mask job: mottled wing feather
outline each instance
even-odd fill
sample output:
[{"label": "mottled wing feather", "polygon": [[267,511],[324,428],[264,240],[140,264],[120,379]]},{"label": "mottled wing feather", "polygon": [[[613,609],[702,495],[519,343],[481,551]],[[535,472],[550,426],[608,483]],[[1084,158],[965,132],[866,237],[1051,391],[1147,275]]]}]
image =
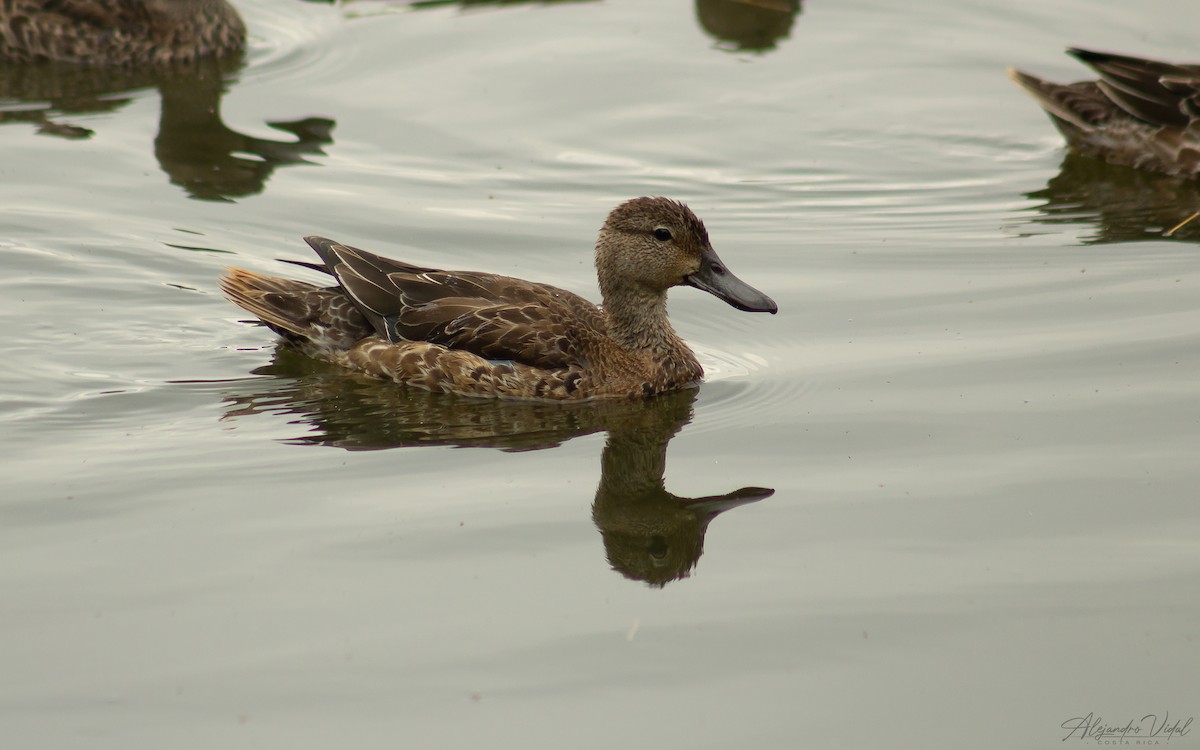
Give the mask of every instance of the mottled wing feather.
[{"label": "mottled wing feather", "polygon": [[306,238],[379,334],[391,341],[425,341],[476,354],[491,360],[510,360],[537,367],[552,368],[581,364],[587,339],[604,333],[604,317],[593,304],[573,293],[551,286],[494,274],[434,270],[387,259],[322,238]]},{"label": "mottled wing feather", "polygon": [[434,305],[427,305],[406,310],[388,322],[394,322],[396,335],[401,340],[422,340],[440,344],[449,348],[469,351],[491,360],[510,360],[545,368],[559,368],[582,363],[583,355],[576,329],[547,316],[547,307],[536,304],[495,304],[483,299],[466,299],[456,298]]}]

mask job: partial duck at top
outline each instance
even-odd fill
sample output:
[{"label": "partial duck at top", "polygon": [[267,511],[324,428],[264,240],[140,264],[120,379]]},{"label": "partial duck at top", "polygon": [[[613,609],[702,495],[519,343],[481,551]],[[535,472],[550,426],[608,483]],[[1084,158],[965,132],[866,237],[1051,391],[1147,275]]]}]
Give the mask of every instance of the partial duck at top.
[{"label": "partial duck at top", "polygon": [[640,197],[621,204],[608,215],[595,245],[595,264],[604,306],[599,307],[580,296],[553,286],[490,273],[439,270],[391,260],[320,237],[305,238],[324,264],[304,264],[333,276],[337,284],[328,287],[231,268],[220,282],[226,295],[306,355],[386,380],[436,391],[470,396],[570,400],[598,397],[645,397],[697,384],[704,372],[696,357],[667,321],[667,291],[682,284],[701,289],[744,311],[776,313],[776,302],[731,274],[715,252],[703,223],[684,204],[665,198]]},{"label": "partial duck at top", "polygon": [[188,63],[203,59],[239,55],[244,49],[246,33],[244,24],[237,12],[226,0],[0,0],[0,60],[26,62],[51,60],[98,66],[138,66]]},{"label": "partial duck at top", "polygon": [[1099,80],[1057,84],[1015,69],[1009,69],[1010,77],[1032,95],[1046,111],[1071,148],[1084,155],[1120,165],[1178,176],[1193,177],[1200,175],[1200,64],[1177,64],[1142,58],[1071,48],[1067,52],[1092,68],[1100,75]]}]

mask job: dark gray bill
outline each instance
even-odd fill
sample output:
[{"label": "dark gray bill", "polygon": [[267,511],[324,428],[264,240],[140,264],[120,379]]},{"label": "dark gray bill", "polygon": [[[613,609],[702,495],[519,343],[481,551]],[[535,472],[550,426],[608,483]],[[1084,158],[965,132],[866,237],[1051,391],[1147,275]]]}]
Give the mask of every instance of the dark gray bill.
[{"label": "dark gray bill", "polygon": [[778,309],[776,304],[771,298],[737,278],[726,267],[710,246],[703,251],[700,270],[685,277],[684,283],[712,294],[738,309],[750,312],[768,312],[774,315]]}]

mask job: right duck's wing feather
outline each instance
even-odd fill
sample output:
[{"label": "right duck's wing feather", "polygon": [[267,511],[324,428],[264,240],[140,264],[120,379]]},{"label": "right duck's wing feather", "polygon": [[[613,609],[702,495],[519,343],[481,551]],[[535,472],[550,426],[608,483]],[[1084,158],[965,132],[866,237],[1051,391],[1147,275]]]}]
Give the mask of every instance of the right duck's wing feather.
[{"label": "right duck's wing feather", "polygon": [[1098,86],[1113,103],[1129,114],[1152,125],[1165,125],[1184,128],[1190,124],[1200,107],[1200,65],[1182,65],[1135,57],[1071,48],[1069,53],[1095,70],[1100,76]]},{"label": "right duck's wing feather", "polygon": [[587,340],[605,334],[604,317],[593,303],[563,289],[505,276],[475,272],[442,271],[391,260],[323,238],[305,238],[380,335],[394,342],[425,341],[471,352],[493,360],[511,360],[538,367],[563,367],[584,362]]}]

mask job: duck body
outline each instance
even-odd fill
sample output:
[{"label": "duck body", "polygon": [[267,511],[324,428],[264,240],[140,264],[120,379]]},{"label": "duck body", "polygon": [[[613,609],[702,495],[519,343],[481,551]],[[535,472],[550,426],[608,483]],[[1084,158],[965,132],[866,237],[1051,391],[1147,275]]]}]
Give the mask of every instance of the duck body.
[{"label": "duck body", "polygon": [[333,276],[339,284],[327,287],[232,268],[222,280],[222,288],[234,303],[249,311],[304,354],[376,377],[430,390],[471,396],[570,400],[603,397],[643,397],[694,385],[704,373],[694,354],[670,326],[666,313],[666,291],[672,286],[687,284],[701,288],[746,311],[776,312],[775,302],[730,274],[712,249],[702,223],[682,204],[662,198],[638,198],[616,207],[601,230],[596,249],[596,267],[605,304],[601,308],[569,290],[512,277],[472,271],[445,271],[394,261],[320,237],[305,238],[324,263],[310,265]]},{"label": "duck body", "polygon": [[0,60],[27,62],[52,60],[87,65],[144,66],[194,62],[201,59],[239,55],[244,50],[246,31],[242,19],[226,0],[0,0]]},{"label": "duck body", "polygon": [[1014,69],[1009,70],[1010,77],[1038,101],[1072,148],[1082,154],[1115,164],[1178,176],[1193,177],[1200,175],[1200,65],[1170,63],[1147,59],[1072,48],[1067,51],[1099,73],[1099,80],[1057,84]]}]

